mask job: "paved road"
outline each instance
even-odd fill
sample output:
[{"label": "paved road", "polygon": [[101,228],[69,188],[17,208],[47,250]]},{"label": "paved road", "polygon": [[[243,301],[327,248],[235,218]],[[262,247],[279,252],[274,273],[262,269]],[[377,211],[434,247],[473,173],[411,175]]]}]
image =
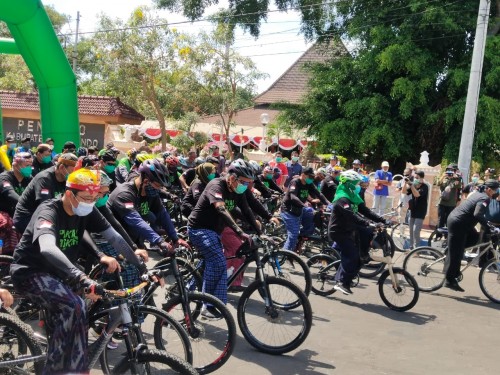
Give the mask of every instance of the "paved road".
[{"label": "paved road", "polygon": [[[400,313],[389,310],[380,299],[375,280],[362,279],[350,297],[336,293],[331,297],[310,296],[314,312],[314,325],[308,339],[301,347],[287,355],[273,356],[263,354],[253,349],[238,332],[239,339],[233,356],[218,374],[312,374],[443,374],[489,374],[498,373],[498,349],[500,329],[500,306],[489,302],[479,289],[477,268],[469,268],[462,283],[467,292],[459,293],[443,288],[431,294],[422,293],[416,306],[408,312]],[[231,309],[234,314],[238,298],[236,293],[230,296]]]}]

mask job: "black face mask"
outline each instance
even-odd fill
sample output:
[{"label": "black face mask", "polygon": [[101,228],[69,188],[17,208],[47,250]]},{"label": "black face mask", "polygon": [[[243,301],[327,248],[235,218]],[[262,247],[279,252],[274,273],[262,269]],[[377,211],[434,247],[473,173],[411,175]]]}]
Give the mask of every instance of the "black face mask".
[{"label": "black face mask", "polygon": [[156,197],[159,195],[159,191],[152,186],[151,184],[147,184],[145,187],[145,192],[147,197]]}]

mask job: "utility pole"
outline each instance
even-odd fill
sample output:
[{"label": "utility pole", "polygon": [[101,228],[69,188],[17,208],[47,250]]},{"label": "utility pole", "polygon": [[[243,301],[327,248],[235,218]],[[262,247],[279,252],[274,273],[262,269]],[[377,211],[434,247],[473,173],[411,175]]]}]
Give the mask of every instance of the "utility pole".
[{"label": "utility pole", "polygon": [[73,72],[76,72],[77,54],[77,48],[79,33],[80,13],[81,12],[77,11],[76,25],[75,42],[73,50],[73,57],[72,66]]},{"label": "utility pole", "polygon": [[491,0],[480,0],[473,53],[469,81],[461,140],[459,154],[458,165],[465,182],[469,182],[469,176],[473,145],[479,95],[480,91],[481,79],[487,32]]}]

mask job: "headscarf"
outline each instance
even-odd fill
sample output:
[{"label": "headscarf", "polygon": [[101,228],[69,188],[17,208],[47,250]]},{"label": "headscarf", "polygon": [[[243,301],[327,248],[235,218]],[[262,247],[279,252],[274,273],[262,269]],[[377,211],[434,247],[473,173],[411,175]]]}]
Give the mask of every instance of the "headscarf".
[{"label": "headscarf", "polygon": [[356,185],[351,182],[347,181],[339,184],[337,188],[335,196],[332,202],[335,202],[342,198],[346,198],[351,202],[352,206],[354,212],[357,212],[359,204],[363,203],[362,198],[355,191],[355,187]]},{"label": "headscarf", "polygon": [[209,183],[208,176],[208,175],[214,172],[215,172],[215,167],[213,164],[209,163],[205,163],[198,165],[195,169],[196,175],[205,185]]}]

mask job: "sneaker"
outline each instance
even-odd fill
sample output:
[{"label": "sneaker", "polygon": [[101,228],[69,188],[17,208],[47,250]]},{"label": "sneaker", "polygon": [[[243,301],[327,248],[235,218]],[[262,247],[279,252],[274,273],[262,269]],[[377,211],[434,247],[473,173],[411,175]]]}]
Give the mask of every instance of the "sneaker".
[{"label": "sneaker", "polygon": [[117,349],[119,345],[117,342],[113,341],[113,339],[112,339],[108,342],[107,347],[108,349],[113,350]]},{"label": "sneaker", "polygon": [[209,306],[207,307],[203,307],[201,314],[202,317],[208,320],[219,320],[223,318],[222,314],[215,308],[213,306]]},{"label": "sneaker", "polygon": [[465,292],[465,290],[459,285],[458,281],[454,280],[452,281],[446,280],[444,286],[455,291],[460,292]]},{"label": "sneaker", "polygon": [[353,293],[349,286],[345,285],[342,283],[337,283],[334,287],[335,290],[340,291],[344,294],[347,295],[352,295]]}]

